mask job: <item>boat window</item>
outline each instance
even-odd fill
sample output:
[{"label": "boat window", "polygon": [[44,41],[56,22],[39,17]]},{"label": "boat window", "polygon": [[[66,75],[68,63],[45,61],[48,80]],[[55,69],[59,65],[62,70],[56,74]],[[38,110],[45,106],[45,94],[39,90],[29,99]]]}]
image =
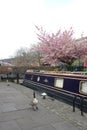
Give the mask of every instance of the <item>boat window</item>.
[{"label": "boat window", "polygon": [[87,81],[81,81],[79,87],[79,92],[83,94],[87,95]]},{"label": "boat window", "polygon": [[38,83],[40,80],[40,76],[38,76],[37,79]]},{"label": "boat window", "polygon": [[64,79],[60,78],[55,78],[54,82],[54,86],[59,88],[63,88]]}]

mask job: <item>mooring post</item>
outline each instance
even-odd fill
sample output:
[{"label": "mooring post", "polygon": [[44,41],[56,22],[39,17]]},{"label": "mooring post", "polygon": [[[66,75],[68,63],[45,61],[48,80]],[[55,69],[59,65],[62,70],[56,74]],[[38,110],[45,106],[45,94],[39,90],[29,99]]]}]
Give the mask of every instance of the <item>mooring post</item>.
[{"label": "mooring post", "polygon": [[33,98],[36,98],[35,91],[33,91]]},{"label": "mooring post", "polygon": [[76,96],[74,96],[73,101],[73,112],[75,112],[75,106]]},{"label": "mooring post", "polygon": [[84,98],[80,98],[81,103],[80,106],[81,114],[83,117],[83,106]]},{"label": "mooring post", "polygon": [[19,73],[17,73],[17,84],[19,84]]}]

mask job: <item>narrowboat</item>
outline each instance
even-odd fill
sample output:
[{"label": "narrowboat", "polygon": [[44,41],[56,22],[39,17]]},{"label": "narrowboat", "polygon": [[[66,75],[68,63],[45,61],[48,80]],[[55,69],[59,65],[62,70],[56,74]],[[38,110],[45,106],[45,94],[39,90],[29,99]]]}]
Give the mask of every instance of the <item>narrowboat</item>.
[{"label": "narrowboat", "polygon": [[70,74],[62,73],[50,73],[52,74],[47,73],[33,72],[26,71],[26,74],[25,72],[23,83],[24,85],[33,89],[35,89],[39,91],[45,92],[49,95],[55,98],[61,99],[66,102],[70,104],[74,104],[72,105],[75,106],[82,108],[80,109],[84,109],[85,112],[87,112],[87,76],[85,75]]}]

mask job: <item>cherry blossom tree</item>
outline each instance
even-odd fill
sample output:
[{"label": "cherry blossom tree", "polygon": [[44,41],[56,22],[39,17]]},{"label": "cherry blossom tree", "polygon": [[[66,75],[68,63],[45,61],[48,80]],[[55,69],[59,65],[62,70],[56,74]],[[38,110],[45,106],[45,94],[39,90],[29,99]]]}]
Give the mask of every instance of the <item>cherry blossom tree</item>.
[{"label": "cherry blossom tree", "polygon": [[61,30],[58,30],[55,34],[53,33],[50,34],[45,31],[44,31],[42,27],[40,28],[36,26],[36,27],[38,31],[37,35],[39,40],[38,46],[38,50],[42,53],[43,57],[43,62],[50,63],[50,64],[54,63],[58,63],[58,61],[61,61],[68,64],[69,65],[71,65],[75,59],[79,59],[82,56],[87,54],[87,39],[75,40],[75,38],[73,38],[73,33],[74,33],[72,28],[71,27],[68,31],[66,30],[62,32]]},{"label": "cherry blossom tree", "polygon": [[43,28],[38,29],[40,28],[37,28],[39,32],[40,33],[36,35],[38,35],[38,39],[40,40],[39,45],[39,52],[40,50],[43,55],[43,62],[46,62],[51,64],[54,63],[58,63],[56,62],[61,61],[65,63],[67,62],[67,63],[71,62],[74,58],[74,57],[71,58],[73,51],[71,53],[71,45],[73,49],[74,48],[73,43],[72,37],[73,33],[73,30],[71,29],[68,31],[65,30],[64,32],[61,32],[61,30],[57,30],[59,31],[55,34],[54,33],[50,34],[46,33],[47,32],[42,29]]},{"label": "cherry blossom tree", "polygon": [[75,41],[75,52],[78,58],[83,57],[84,58],[86,54],[87,56],[87,37],[83,37],[78,39]]},{"label": "cherry blossom tree", "polygon": [[87,54],[87,37],[82,37],[78,39],[77,38],[75,45],[75,49],[76,51],[75,52],[77,56],[77,58],[79,62],[79,67],[80,65],[80,59],[82,59],[82,60],[87,62],[86,58]]}]

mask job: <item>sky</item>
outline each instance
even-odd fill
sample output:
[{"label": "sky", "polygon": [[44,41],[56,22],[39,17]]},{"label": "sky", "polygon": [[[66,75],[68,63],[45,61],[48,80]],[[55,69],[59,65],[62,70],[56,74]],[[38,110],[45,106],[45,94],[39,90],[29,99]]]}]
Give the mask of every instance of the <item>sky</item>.
[{"label": "sky", "polygon": [[31,48],[32,44],[36,44],[38,42],[35,25],[40,26],[38,27],[42,26],[44,30],[45,30],[48,32],[55,32],[60,29],[65,30],[65,29],[69,30],[71,26],[73,29],[75,38],[79,38],[82,36],[87,36],[87,27],[86,29],[87,22],[87,18],[86,14],[87,10],[87,0],[0,0],[0,59],[11,58],[15,56],[17,49],[28,47],[26,48]]}]

